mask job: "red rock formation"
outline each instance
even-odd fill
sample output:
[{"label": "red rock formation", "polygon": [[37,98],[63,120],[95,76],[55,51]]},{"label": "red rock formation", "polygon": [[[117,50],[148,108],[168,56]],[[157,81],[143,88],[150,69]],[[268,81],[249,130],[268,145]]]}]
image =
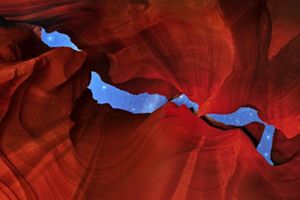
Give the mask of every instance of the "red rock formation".
[{"label": "red rock formation", "polygon": [[[53,0],[49,1],[0,0],[0,16],[6,18],[0,20],[0,130],[1,137],[0,153],[0,199],[175,199],[296,199],[300,198],[299,155],[299,86],[299,16],[293,17],[298,7],[296,0],[282,6],[278,1],[247,0],[165,1],[81,1],[67,0],[59,2]],[[95,104],[86,90],[92,69],[98,71],[105,80],[119,87],[135,93],[142,92],[161,93],[171,98],[183,92],[200,105],[199,119],[187,109],[169,104],[150,115],[135,115]],[[275,136],[272,158],[280,166],[272,167],[257,153],[254,146],[261,133],[261,128],[254,125],[239,129],[231,127],[219,127],[202,116],[209,112],[222,113],[231,112],[246,104],[257,108],[261,117],[282,131]],[[83,52],[74,52],[67,48],[50,49],[43,44],[31,26],[15,22],[24,22],[43,26],[49,30],[59,30],[68,34]],[[255,139],[250,140],[247,134]]]},{"label": "red rock formation", "polygon": [[271,157],[273,162],[277,165],[286,163],[298,157],[299,157],[300,151],[299,147],[300,137],[299,135],[291,139],[286,138],[284,134],[283,135],[281,131],[276,130],[273,140],[272,152]]},{"label": "red rock formation", "polygon": [[[83,187],[78,191],[77,196],[83,199],[250,199],[290,199],[299,197],[298,188],[300,182],[297,170],[300,160],[294,160],[288,165],[279,166],[275,168],[267,164],[262,156],[258,154],[254,146],[244,132],[240,129],[233,129],[225,131],[211,126],[191,113],[185,106],[179,108],[171,103],[167,105],[150,115],[133,115],[123,111],[113,110],[107,106],[100,106],[88,101],[88,95],[78,103],[79,113],[73,113],[73,116],[81,116],[73,120],[77,123],[72,132],[72,140],[77,152],[80,153],[77,160],[89,158],[90,169],[84,177]],[[96,123],[90,123],[91,119],[96,120]],[[274,190],[274,188],[285,188],[282,190]]]},{"label": "red rock formation", "polygon": [[[299,104],[289,102],[298,100],[299,94],[299,88],[292,85],[299,85],[299,76],[298,63],[293,65],[297,50],[293,46],[291,51],[284,53],[282,48],[299,34],[299,19],[291,17],[299,7],[297,1],[292,1],[282,7],[275,1],[266,2],[262,0],[250,1],[233,0],[229,1],[222,0],[192,1],[129,1],[66,1],[59,4],[55,1],[44,2],[37,0],[28,3],[21,0],[1,1],[0,12],[7,20],[28,22],[41,25],[50,30],[56,29],[69,34],[77,45],[88,53],[88,62],[95,70],[99,72],[104,80],[117,86],[135,93],[145,92],[158,93],[172,97],[184,93],[201,106],[200,116],[209,113],[227,113],[232,112],[241,106],[249,105],[259,110],[262,118],[266,121],[275,125],[289,137],[293,137],[299,133],[298,119],[299,115]],[[290,82],[289,77],[293,79],[291,84],[282,85],[281,73],[277,73],[279,69],[285,68],[286,82]],[[287,22],[292,24],[286,36],[283,36]],[[287,98],[282,97],[286,91],[294,91]],[[283,68],[281,62],[291,63]],[[272,33],[271,24],[275,25]],[[268,51],[271,42],[270,54]],[[282,59],[283,54],[288,54]],[[62,9],[65,14],[61,15]]]}]

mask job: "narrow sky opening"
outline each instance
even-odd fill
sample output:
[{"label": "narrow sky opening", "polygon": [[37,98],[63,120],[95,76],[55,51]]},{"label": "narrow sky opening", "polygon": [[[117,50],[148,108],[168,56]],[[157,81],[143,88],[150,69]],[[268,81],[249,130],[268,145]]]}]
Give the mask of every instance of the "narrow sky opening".
[{"label": "narrow sky opening", "polygon": [[72,43],[72,42],[69,36],[56,31],[49,33],[46,32],[45,29],[42,29],[42,34],[41,32],[42,40],[42,41],[50,47],[69,47],[73,49],[73,50],[80,51],[76,45]]},{"label": "narrow sky opening", "polygon": [[[114,108],[125,110],[134,113],[150,113],[156,110],[165,104],[167,101],[166,97],[156,94],[151,94],[145,93],[137,95],[134,95],[103,82],[98,74],[92,71],[92,77],[88,88],[92,91],[94,99],[100,104],[108,103]],[[256,110],[244,107],[239,109],[235,112],[230,114],[210,114],[209,116],[222,123],[237,126],[243,126],[253,122],[259,122],[265,125],[264,133],[257,148],[258,152],[271,164],[273,164],[270,158],[270,154],[271,150],[274,131],[274,127],[262,122],[259,118]],[[69,47],[77,51],[80,51],[75,44],[73,44],[67,35],[57,32],[48,33],[42,28],[42,41],[51,47]],[[194,110],[198,110],[198,105],[188,99],[185,95],[182,95],[172,101],[178,105],[184,104],[189,108],[193,108]]]},{"label": "narrow sky opening", "polygon": [[152,95],[145,93],[137,95],[133,95],[125,91],[119,89],[102,81],[100,77],[96,72],[92,72],[92,77],[88,88],[92,91],[93,97],[99,104],[103,104],[108,103],[114,108],[125,110],[134,113],[150,113],[156,110],[160,107],[164,105],[167,101],[166,97],[156,94]]},{"label": "narrow sky opening", "polygon": [[257,122],[261,123],[265,125],[264,131],[258,146],[257,147],[258,152],[271,164],[273,165],[273,163],[270,157],[270,153],[272,148],[273,138],[273,137],[275,130],[274,126],[269,125],[264,122],[260,119],[256,110],[248,107],[241,107],[236,111],[232,113],[228,114],[209,114],[209,116],[213,118],[215,120],[223,123],[227,125],[240,126],[244,126],[253,122]]}]

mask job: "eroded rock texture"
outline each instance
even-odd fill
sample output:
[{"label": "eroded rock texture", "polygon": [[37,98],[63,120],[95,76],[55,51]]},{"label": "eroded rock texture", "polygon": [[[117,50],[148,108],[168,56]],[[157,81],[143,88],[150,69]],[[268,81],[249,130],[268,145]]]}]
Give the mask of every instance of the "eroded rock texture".
[{"label": "eroded rock texture", "polygon": [[[299,116],[300,106],[298,102],[300,85],[299,35],[300,19],[298,11],[300,7],[298,1],[227,0],[149,1],[132,0],[128,1],[51,0],[47,1],[0,0],[0,154],[0,199],[143,199],[147,200],[166,199],[234,199],[300,199]],[[135,115],[94,103],[87,88],[91,70],[97,71],[105,81],[133,93],[146,92],[163,94],[170,98],[183,93],[199,104],[200,110],[197,117],[186,108],[168,104],[150,115]],[[241,128],[225,127],[203,116],[208,113],[227,113],[246,105],[256,108],[263,119],[277,128],[272,155],[275,167],[268,165],[255,149],[262,131],[260,125],[254,124]],[[40,25],[49,30],[58,30],[69,35],[82,52],[75,52],[67,48],[49,48],[40,41],[38,29],[34,25]]]}]

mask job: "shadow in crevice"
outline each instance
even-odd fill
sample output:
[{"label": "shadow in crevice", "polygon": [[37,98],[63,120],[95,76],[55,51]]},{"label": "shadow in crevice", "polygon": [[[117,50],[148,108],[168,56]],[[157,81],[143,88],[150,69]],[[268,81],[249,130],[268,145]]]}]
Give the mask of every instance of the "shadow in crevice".
[{"label": "shadow in crevice", "polygon": [[232,113],[228,114],[209,114],[208,116],[218,122],[220,122],[226,125],[234,126],[237,127],[241,127],[241,128],[250,138],[254,143],[255,145],[256,141],[256,138],[254,138],[247,128],[247,124],[248,125],[254,122],[264,125],[264,130],[262,134],[261,138],[257,146],[257,150],[268,162],[269,163],[273,165],[273,163],[270,157],[275,129],[275,127],[268,124],[264,122],[260,119],[256,110],[252,108],[248,107],[241,107],[236,111]]},{"label": "shadow in crevice", "polygon": [[[135,114],[144,113],[151,113],[153,112],[168,102],[166,97],[156,94],[151,94],[145,93],[137,95],[134,95],[119,89],[102,81],[100,77],[96,72],[92,72],[91,80],[88,88],[92,91],[93,97],[99,104],[103,104],[108,103],[114,108],[125,110]],[[248,107],[242,107],[235,112],[228,114],[210,114],[205,117],[206,120],[219,122],[219,126],[222,122],[225,126],[239,127],[244,130],[246,134],[251,135],[250,131],[245,126],[254,122],[260,123],[265,126],[264,131],[257,147],[258,152],[271,164],[270,154],[271,150],[274,131],[274,127],[263,122],[258,116],[256,110]],[[47,33],[42,29],[42,41],[52,47],[59,47],[63,46],[72,48],[78,51],[78,48],[73,44],[68,36],[59,32]],[[179,105],[185,104],[193,112],[198,110],[198,105],[190,100],[184,94],[171,101]],[[257,139],[249,137],[253,141]]]}]

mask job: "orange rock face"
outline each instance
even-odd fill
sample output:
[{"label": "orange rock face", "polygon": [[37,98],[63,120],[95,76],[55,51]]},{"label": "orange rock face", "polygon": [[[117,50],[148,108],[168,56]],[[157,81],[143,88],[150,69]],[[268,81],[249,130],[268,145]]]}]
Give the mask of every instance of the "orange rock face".
[{"label": "orange rock face", "polygon": [[[0,170],[0,199],[48,199],[52,200],[81,199],[175,200],[194,199],[231,200],[250,199],[300,199],[299,149],[300,85],[299,35],[300,31],[299,3],[295,1],[230,0],[145,1],[141,0],[121,1],[82,1],[68,0],[59,2],[54,0],[44,1],[0,0]],[[92,69],[97,71],[105,81],[133,93],[145,92],[162,94],[170,98],[183,93],[199,104],[200,110],[197,117],[185,107],[178,107],[170,103],[151,114],[136,115],[111,108],[107,105],[96,105],[87,89]],[[225,127],[203,116],[209,113],[229,113],[241,106],[251,106],[257,109],[262,119],[278,128],[271,157],[277,166],[269,166],[255,148],[262,132],[260,125],[254,124],[241,128]],[[38,29],[31,25],[40,25],[49,30],[58,30],[68,34],[83,52],[75,52],[67,48],[49,48],[40,41]]]}]

